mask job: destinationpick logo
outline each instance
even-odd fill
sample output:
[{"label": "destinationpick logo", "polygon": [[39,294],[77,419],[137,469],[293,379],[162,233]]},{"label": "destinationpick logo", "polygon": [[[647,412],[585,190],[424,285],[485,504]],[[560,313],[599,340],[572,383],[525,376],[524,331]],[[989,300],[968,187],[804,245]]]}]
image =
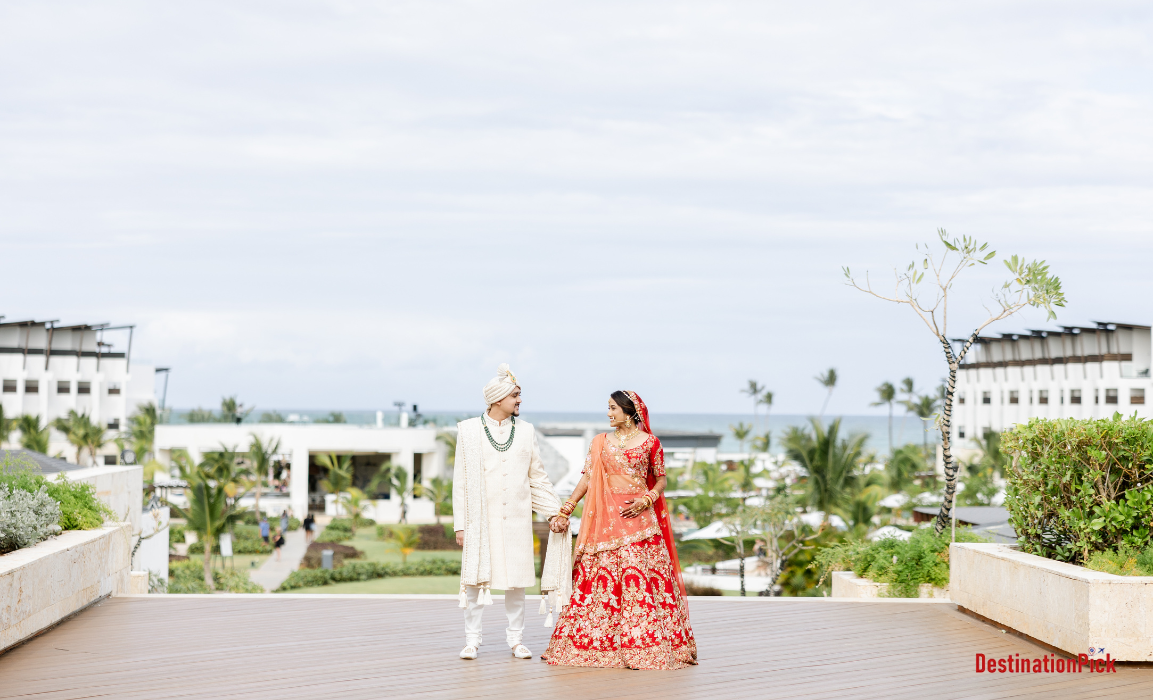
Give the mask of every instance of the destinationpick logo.
[{"label": "destinationpick logo", "polygon": [[1021,658],[1019,654],[1002,658],[988,657],[978,652],[975,656],[975,669],[977,673],[1079,673],[1085,670],[1096,673],[1116,673],[1115,660],[1101,648],[1089,648],[1089,654],[1079,654],[1076,659],[1059,658],[1054,653],[1041,658]]}]

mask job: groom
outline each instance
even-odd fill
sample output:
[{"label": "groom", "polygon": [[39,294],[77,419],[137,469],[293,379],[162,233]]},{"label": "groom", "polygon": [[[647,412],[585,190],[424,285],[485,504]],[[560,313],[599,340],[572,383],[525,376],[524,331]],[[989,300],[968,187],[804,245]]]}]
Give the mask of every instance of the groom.
[{"label": "groom", "polygon": [[524,627],[525,589],[536,583],[532,523],[533,510],[549,518],[553,531],[564,531],[563,519],[556,519],[561,505],[544,470],[533,426],[518,419],[522,391],[507,364],[500,364],[497,375],[482,389],[487,409],[482,416],[459,422],[453,482],[453,510],[457,544],[463,546],[460,605],[465,611],[466,645],[460,653],[461,659],[476,659],[481,640],[483,606],[492,604],[491,589],[505,590],[506,640],[516,659],[531,659],[531,651],[521,643]]}]

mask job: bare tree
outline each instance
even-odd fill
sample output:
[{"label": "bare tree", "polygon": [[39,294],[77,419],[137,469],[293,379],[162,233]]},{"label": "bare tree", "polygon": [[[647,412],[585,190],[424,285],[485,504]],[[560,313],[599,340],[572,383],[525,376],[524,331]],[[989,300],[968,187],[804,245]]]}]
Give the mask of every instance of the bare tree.
[{"label": "bare tree", "polygon": [[[1027,306],[1046,309],[1049,321],[1057,317],[1053,307],[1064,307],[1065,301],[1060,280],[1051,274],[1045,261],[1026,261],[1015,255],[1003,261],[1012,276],[991,294],[997,307],[984,306],[989,316],[961,344],[959,351],[955,353],[947,334],[948,304],[953,285],[963,270],[979,264],[984,265],[996,257],[996,251],[985,252],[989,243],[980,243],[968,236],[950,239],[944,229],[938,229],[939,239],[945,250],[938,261],[928,244],[916,246],[923,259],[911,262],[903,272],[895,271],[895,290],[890,297],[873,291],[867,273],[863,284],[858,283],[847,267],[843,268],[847,284],[885,301],[908,305],[926,325],[941,344],[949,370],[945,394],[938,425],[941,432],[945,475],[945,495],[935,523],[936,533],[942,533],[950,520],[955,498],[958,466],[951,455],[951,414],[956,387],[956,375],[962,361],[985,327],[1015,314]],[[926,273],[931,273],[930,286],[933,296],[931,302],[922,301],[921,292]]]},{"label": "bare tree", "polygon": [[739,563],[741,595],[745,596],[745,539],[755,536],[763,542],[763,550],[758,553],[757,571],[763,571],[770,581],[769,588],[758,595],[775,596],[775,586],[789,560],[799,552],[812,547],[809,543],[820,535],[823,525],[814,532],[810,532],[800,519],[788,496],[781,495],[768,498],[763,505],[741,507],[731,516],[723,520],[731,536],[731,540],[720,540],[736,547]]}]

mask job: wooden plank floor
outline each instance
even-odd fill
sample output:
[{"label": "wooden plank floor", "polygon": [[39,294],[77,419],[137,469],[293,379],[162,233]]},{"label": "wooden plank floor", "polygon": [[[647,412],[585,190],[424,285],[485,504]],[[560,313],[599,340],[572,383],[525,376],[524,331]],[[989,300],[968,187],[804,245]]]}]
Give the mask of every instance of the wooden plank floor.
[{"label": "wooden plank floor", "polygon": [[[79,698],[256,698],[278,700],[301,698],[489,698],[505,700],[688,698],[975,698],[1153,697],[1153,669],[1122,667],[1116,675],[975,674],[974,655],[1044,657],[1045,650],[963,615],[950,604],[770,599],[692,599],[691,606],[701,665],[686,670],[663,672],[566,668],[512,658],[503,642],[503,607],[500,601],[485,611],[485,643],[478,661],[468,662],[456,658],[463,641],[461,612],[453,600],[392,598],[371,596],[149,596],[106,600],[39,637],[0,656],[0,697],[51,700]],[[537,654],[545,648],[548,632],[530,600],[525,643]]]}]

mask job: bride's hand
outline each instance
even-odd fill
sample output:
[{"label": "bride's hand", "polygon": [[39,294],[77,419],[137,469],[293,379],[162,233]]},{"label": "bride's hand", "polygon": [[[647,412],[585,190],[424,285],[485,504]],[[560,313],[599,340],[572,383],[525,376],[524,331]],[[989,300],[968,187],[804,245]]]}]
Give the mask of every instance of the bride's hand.
[{"label": "bride's hand", "polygon": [[638,516],[646,510],[647,506],[643,498],[626,500],[626,507],[621,509],[621,516],[625,518],[633,518]]},{"label": "bride's hand", "polygon": [[569,519],[562,515],[556,515],[549,522],[550,530],[555,533],[562,533],[567,531],[569,526]]}]

